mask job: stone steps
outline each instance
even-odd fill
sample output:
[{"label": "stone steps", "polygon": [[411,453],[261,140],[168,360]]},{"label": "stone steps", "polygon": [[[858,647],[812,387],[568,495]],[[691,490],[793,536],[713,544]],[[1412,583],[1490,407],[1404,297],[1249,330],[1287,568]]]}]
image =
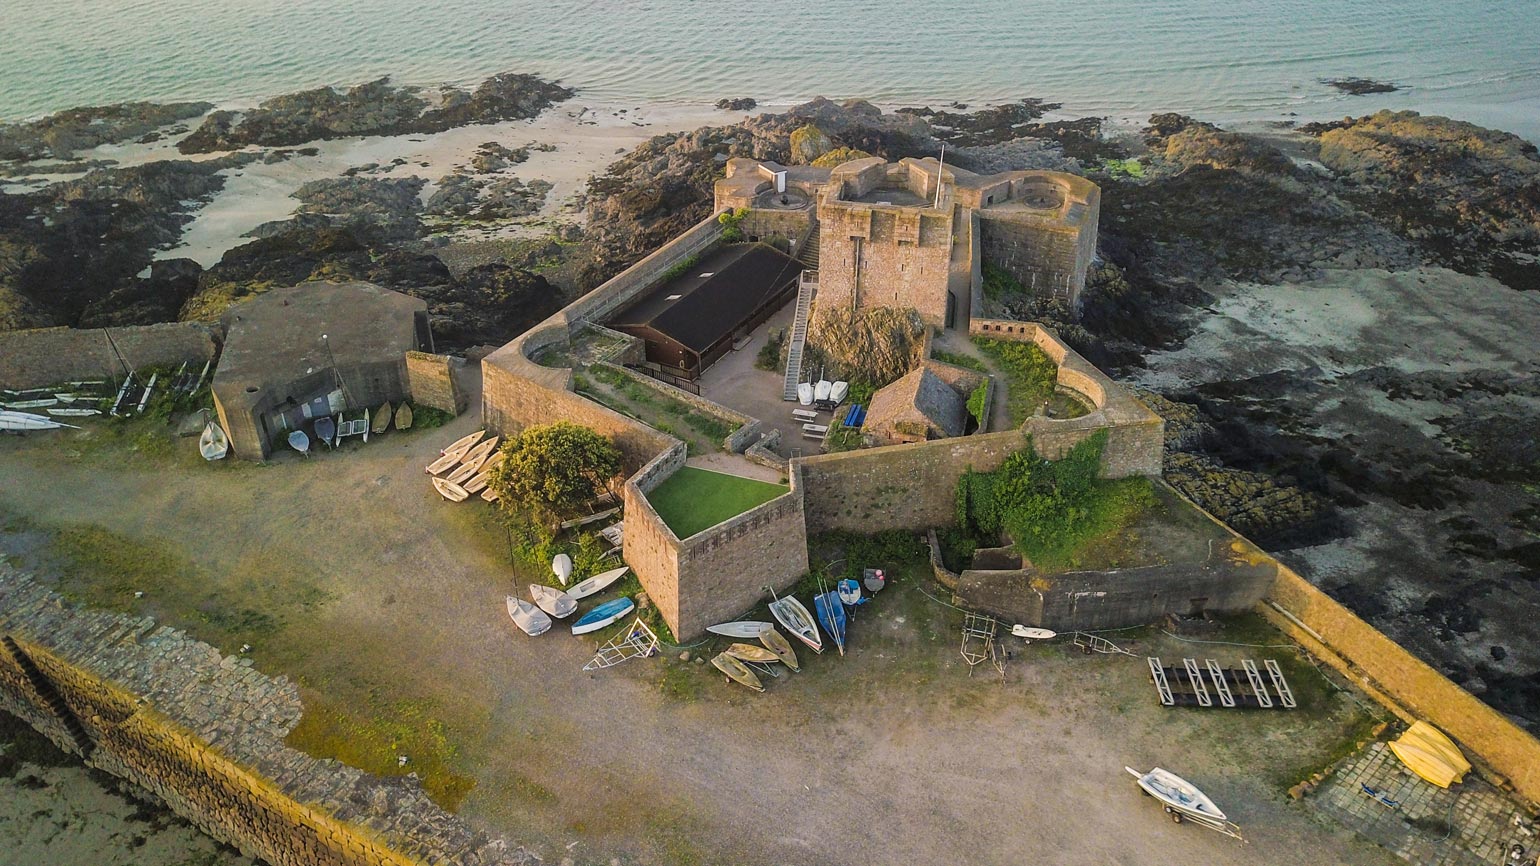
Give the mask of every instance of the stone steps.
[{"label": "stone steps", "polygon": [[36,693],[43,701],[55,719],[61,723],[82,756],[89,756],[94,748],[93,742],[70,708],[46,678],[10,635],[0,636],[0,643],[16,663]]}]

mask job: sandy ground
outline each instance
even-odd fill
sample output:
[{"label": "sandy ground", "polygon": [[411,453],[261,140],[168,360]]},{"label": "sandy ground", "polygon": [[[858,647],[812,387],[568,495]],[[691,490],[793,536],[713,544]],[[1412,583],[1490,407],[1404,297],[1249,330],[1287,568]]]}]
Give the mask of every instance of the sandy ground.
[{"label": "sandy ground", "polygon": [[[41,524],[94,523],[192,559],[210,585],[284,612],[274,633],[250,642],[259,668],[298,675],[308,695],[358,701],[382,695],[431,706],[457,752],[456,765],[477,780],[461,814],[533,844],[547,859],[591,863],[886,864],[940,863],[1261,864],[1396,862],[1282,797],[1289,773],[1329,748],[1352,705],[1338,696],[1304,715],[1173,712],[1156,706],[1141,657],[1084,657],[1055,646],[1020,647],[1004,678],[967,677],[957,652],[957,615],[920,594],[918,581],[900,581],[860,612],[850,655],[805,658],[804,672],[775,681],[764,696],[727,686],[708,669],[662,657],[595,675],[580,671],[593,647],[556,629],[536,640],[517,633],[503,612],[502,595],[529,576],[512,571],[476,524],[478,504],[450,505],[433,494],[420,469],[443,444],[475,428],[476,407],[443,430],[388,436],[306,461],[285,453],[271,465],[205,465],[190,456],[158,461],[91,446],[90,432],[0,440],[0,483],[13,507]],[[1159,763],[1201,783],[1247,830],[1250,846],[1167,820],[1122,771]],[[305,616],[283,607],[292,586],[319,580],[327,600]],[[1176,657],[1192,650],[1148,641],[1134,649]],[[121,600],[131,610],[153,610],[155,586],[140,600]],[[181,624],[206,635],[210,625],[194,616]]]},{"label": "sandy ground", "polygon": [[[1349,535],[1335,542],[1283,552],[1286,560],[1362,612],[1370,621],[1478,694],[1497,677],[1527,677],[1540,670],[1540,587],[1501,552],[1534,540],[1510,528],[1514,511],[1533,499],[1516,485],[1460,476],[1457,450],[1474,435],[1523,436],[1540,414],[1540,393],[1533,387],[1540,370],[1540,296],[1510,290],[1494,280],[1429,268],[1396,273],[1374,270],[1336,272],[1317,282],[1294,285],[1232,285],[1222,288],[1181,349],[1150,354],[1137,382],[1170,394],[1240,388],[1234,400],[1253,407],[1260,426],[1276,420],[1287,436],[1306,443],[1339,443],[1365,477],[1391,477],[1384,491],[1361,491],[1365,504],[1347,510]],[[1498,552],[1483,555],[1460,539],[1460,533],[1490,534]]]}]

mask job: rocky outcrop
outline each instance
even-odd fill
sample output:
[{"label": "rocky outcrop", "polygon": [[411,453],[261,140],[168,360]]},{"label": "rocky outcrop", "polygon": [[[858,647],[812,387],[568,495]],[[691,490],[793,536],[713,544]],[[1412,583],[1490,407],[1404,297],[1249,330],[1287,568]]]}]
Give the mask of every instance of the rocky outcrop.
[{"label": "rocky outcrop", "polygon": [[715,107],[720,110],[737,111],[744,111],[751,110],[757,106],[757,101],[752,98],[738,98],[734,99],[724,98],[719,100],[715,103]]},{"label": "rocky outcrop", "polygon": [[835,145],[829,137],[814,124],[806,124],[792,132],[789,141],[791,163],[796,164],[811,164],[821,156],[834,149]]},{"label": "rocky outcrop", "polygon": [[70,160],[76,151],[114,143],[147,138],[166,126],[203,115],[213,107],[212,103],[200,102],[157,103],[145,102],[128,102],[107,106],[75,108],[34,121],[0,125],[0,161],[24,161],[44,159]]},{"label": "rocky outcrop", "polygon": [[527,182],[512,176],[479,177],[466,173],[455,173],[440,179],[438,188],[430,198],[426,208],[429,214],[439,217],[491,222],[515,219],[537,213],[543,207],[552,183],[538,179]]},{"label": "rocky outcrop", "polygon": [[189,154],[238,149],[250,145],[279,147],[350,136],[436,133],[459,126],[531,118],[554,103],[572,97],[573,91],[530,75],[507,73],[492,77],[470,92],[447,86],[431,91],[415,87],[396,87],[384,78],[341,91],[328,87],[275,97],[247,111],[216,111],[200,127],[177,144],[180,151]]}]

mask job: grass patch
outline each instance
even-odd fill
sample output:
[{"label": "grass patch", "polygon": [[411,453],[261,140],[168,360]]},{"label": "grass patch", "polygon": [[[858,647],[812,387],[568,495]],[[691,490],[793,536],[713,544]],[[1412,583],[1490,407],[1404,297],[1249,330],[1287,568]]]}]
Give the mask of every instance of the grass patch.
[{"label": "grass patch", "polygon": [[737,424],[707,413],[663,393],[611,368],[596,366],[589,369],[592,379],[609,387],[609,395],[591,386],[584,393],[605,405],[638,419],[661,431],[685,440],[692,450],[722,451],[722,442],[738,428]]},{"label": "grass patch", "polygon": [[991,299],[1000,299],[1023,296],[1027,293],[1025,287],[1011,274],[998,266],[985,262],[982,266],[982,290],[985,297]]},{"label": "grass patch", "polygon": [[982,360],[970,355],[950,352],[943,350],[935,349],[931,352],[933,358],[945,363],[987,374],[988,369]]},{"label": "grass patch", "polygon": [[[372,686],[361,701],[340,702],[311,692],[304,696],[305,711],[299,723],[285,739],[288,744],[315,757],[336,759],[361,770],[383,776],[394,776],[414,772],[421,778],[424,789],[438,805],[453,812],[476,785],[474,778],[456,772],[451,765],[459,754],[448,737],[445,724],[435,716],[436,707],[431,701],[389,700],[382,696],[379,686]],[[403,755],[409,760],[403,766],[398,759]]]},{"label": "grass patch", "polygon": [[694,702],[702,696],[704,686],[701,673],[693,663],[675,662],[666,662],[663,674],[658,683],[659,691],[667,698],[682,702]]},{"label": "grass patch", "polygon": [[1011,427],[1019,427],[1039,408],[1053,397],[1057,383],[1058,366],[1034,343],[997,340],[974,336],[973,341],[995,364],[1003,376],[1006,386],[1006,405]]},{"label": "grass patch", "polygon": [[788,492],[788,487],[687,466],[682,468],[650,493],[648,499],[664,521],[679,538],[686,538]]},{"label": "grass patch", "polygon": [[441,427],[453,420],[455,415],[433,407],[418,404],[412,406],[413,425],[411,429],[418,430],[428,430]]}]

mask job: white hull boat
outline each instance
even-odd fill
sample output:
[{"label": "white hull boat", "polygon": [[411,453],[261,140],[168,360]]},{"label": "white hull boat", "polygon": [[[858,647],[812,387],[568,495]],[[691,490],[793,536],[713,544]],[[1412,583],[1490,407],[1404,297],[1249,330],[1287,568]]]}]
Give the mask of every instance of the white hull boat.
[{"label": "white hull boat", "polygon": [[759,621],[736,621],[706,627],[706,631],[723,636],[741,639],[757,639],[764,633],[774,629],[773,624]]},{"label": "white hull boat", "polygon": [[43,416],[20,412],[0,411],[0,430],[21,432],[25,431],[46,430],[70,427],[74,427]]},{"label": "white hull boat", "polygon": [[830,401],[833,383],[828,380],[819,379],[814,387],[814,398],[815,402],[823,403]]},{"label": "white hull boat", "polygon": [[93,408],[50,408],[46,410],[50,416],[63,417],[87,417],[96,416],[101,414],[100,410]]},{"label": "white hull boat", "polygon": [[575,599],[582,599],[602,591],[622,578],[629,570],[629,566],[622,566],[590,577],[578,583],[569,589],[566,594]]},{"label": "white hull boat", "polygon": [[210,421],[200,436],[199,449],[204,459],[210,462],[222,459],[228,454],[228,440],[225,433],[217,423]]},{"label": "white hull boat", "polygon": [[1176,774],[1158,767],[1145,774],[1125,766],[1126,771],[1136,778],[1138,786],[1147,794],[1161,801],[1165,811],[1177,823],[1187,820],[1240,839],[1239,828],[1229,821],[1224,812],[1218,808],[1210,798],[1194,785]]},{"label": "white hull boat", "polygon": [[559,619],[570,615],[577,610],[577,601],[568,593],[551,587],[539,584],[530,584],[530,595],[540,609],[552,617]]},{"label": "white hull boat", "polygon": [[443,478],[433,477],[431,480],[436,490],[447,500],[454,502],[463,502],[468,498],[469,494],[464,488]]},{"label": "white hull boat", "polygon": [[800,404],[806,406],[812,404],[814,396],[814,388],[813,384],[804,382],[797,385],[797,390],[798,400]]},{"label": "white hull boat", "polygon": [[819,654],[823,651],[822,640],[813,617],[804,605],[794,597],[789,596],[777,599],[768,606],[778,622],[794,636]]},{"label": "white hull boat", "polygon": [[441,451],[442,455],[454,454],[457,460],[461,458],[484,437],[486,431],[482,430],[466,435]]},{"label": "white hull boat", "polygon": [[511,595],[506,597],[506,602],[509,615],[516,625],[527,634],[531,636],[536,636],[550,630],[553,620],[533,604]]},{"label": "white hull boat", "polygon": [[1018,624],[1012,627],[1012,635],[1029,640],[1049,640],[1056,637],[1057,633],[1052,630]]},{"label": "white hull boat", "polygon": [[840,380],[833,382],[829,396],[829,400],[837,404],[842,402],[848,393],[849,385],[847,381]]},{"label": "white hull boat", "polygon": [[563,586],[566,586],[570,578],[573,568],[571,557],[564,553],[556,555],[553,559],[552,568],[554,574]]}]

